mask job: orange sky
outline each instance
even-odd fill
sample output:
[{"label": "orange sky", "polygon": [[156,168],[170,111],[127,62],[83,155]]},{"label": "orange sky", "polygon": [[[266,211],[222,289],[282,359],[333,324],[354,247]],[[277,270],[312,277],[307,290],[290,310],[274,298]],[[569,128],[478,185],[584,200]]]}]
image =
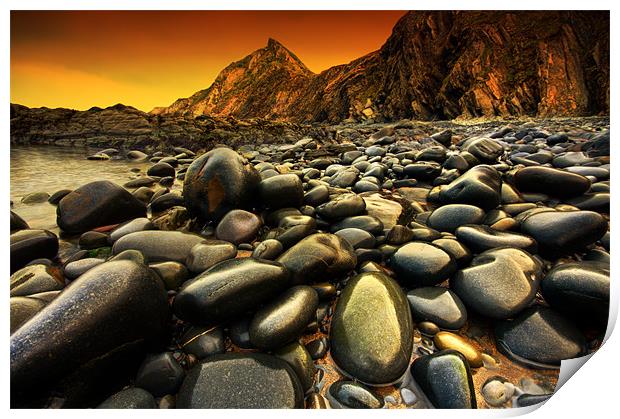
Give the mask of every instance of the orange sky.
[{"label": "orange sky", "polygon": [[208,87],[220,71],[230,63],[266,45],[269,36],[277,39],[300,58],[312,71],[319,72],[331,66],[345,63],[379,48],[390,34],[393,26],[404,12],[399,11],[17,11],[11,11],[11,101],[32,107],[47,106],[79,109],[123,103],[147,111],[156,106],[167,106],[180,97],[186,97],[198,90]]}]

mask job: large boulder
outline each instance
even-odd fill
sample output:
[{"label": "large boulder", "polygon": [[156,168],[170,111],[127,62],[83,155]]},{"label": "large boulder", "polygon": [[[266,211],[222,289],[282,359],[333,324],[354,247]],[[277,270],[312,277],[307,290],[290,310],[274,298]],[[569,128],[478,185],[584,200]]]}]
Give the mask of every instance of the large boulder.
[{"label": "large boulder", "polygon": [[146,205],[137,199],[129,192],[123,188],[109,181],[95,181],[87,184],[66,195],[59,203],[57,209],[57,223],[62,231],[72,234],[78,234],[101,226],[117,224],[128,220],[146,215]]},{"label": "large boulder", "polygon": [[79,376],[82,383],[127,373],[115,363],[126,353],[142,352],[164,342],[167,334],[167,323],[170,317],[166,294],[162,282],[147,266],[128,260],[106,262],[90,270],[73,282],[54,300],[11,335],[10,344],[11,401],[21,400],[60,381],[68,376]]},{"label": "large boulder", "polygon": [[209,220],[219,220],[229,211],[236,208],[246,208],[251,207],[256,196],[258,185],[260,181],[260,175],[248,161],[233,150],[226,148],[216,148],[195,159],[188,169],[185,175],[183,193],[187,208],[193,213]]}]

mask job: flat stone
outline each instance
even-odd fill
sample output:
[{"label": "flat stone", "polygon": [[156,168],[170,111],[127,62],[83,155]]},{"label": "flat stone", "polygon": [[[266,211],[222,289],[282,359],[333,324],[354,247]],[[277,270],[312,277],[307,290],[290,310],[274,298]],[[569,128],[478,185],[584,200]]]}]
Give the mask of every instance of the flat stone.
[{"label": "flat stone", "polygon": [[190,370],[177,396],[177,408],[215,409],[222,408],[266,409],[299,408],[303,407],[303,389],[293,369],[284,361],[273,356],[259,353],[227,353],[210,357]]},{"label": "flat stone", "polygon": [[565,318],[555,311],[549,308],[537,306],[527,309],[513,320],[499,323],[494,330],[498,349],[512,359],[530,366],[541,368],[559,368],[561,360],[574,358],[584,355],[586,350],[586,340],[579,330]]},{"label": "flat stone", "polygon": [[62,290],[64,287],[64,279],[58,270],[41,264],[27,266],[14,273],[10,278],[10,297],[25,296],[50,291]]},{"label": "flat stone", "polygon": [[206,242],[206,239],[198,235],[185,233],[178,231],[161,231],[153,230],[151,231],[141,231],[128,234],[123,236],[114,243],[112,250],[113,254],[117,255],[121,252],[131,249],[140,251],[146,257],[149,262],[170,261],[185,263],[192,249],[196,244]]},{"label": "flat stone", "polygon": [[522,192],[535,192],[563,198],[575,197],[583,194],[590,188],[591,182],[584,176],[564,170],[557,169],[549,167],[534,166],[519,169],[514,175],[514,183],[518,190]]},{"label": "flat stone", "polygon": [[442,328],[453,330],[459,329],[463,326],[467,319],[467,311],[463,303],[458,296],[447,288],[437,287],[422,287],[411,290],[406,294],[411,308],[414,319],[418,321],[430,321]]},{"label": "flat stone", "polygon": [[12,274],[23,267],[30,262],[36,259],[54,259],[58,252],[59,246],[58,237],[53,233],[46,230],[28,229],[24,229],[12,233],[10,237],[10,270]]},{"label": "flat stone", "polygon": [[207,324],[211,322],[215,322],[256,309],[257,307],[275,296],[289,285],[289,276],[285,267],[278,263],[269,261],[249,258],[227,260],[219,263],[191,280],[184,283],[173,303],[173,309],[177,317],[195,324]]}]

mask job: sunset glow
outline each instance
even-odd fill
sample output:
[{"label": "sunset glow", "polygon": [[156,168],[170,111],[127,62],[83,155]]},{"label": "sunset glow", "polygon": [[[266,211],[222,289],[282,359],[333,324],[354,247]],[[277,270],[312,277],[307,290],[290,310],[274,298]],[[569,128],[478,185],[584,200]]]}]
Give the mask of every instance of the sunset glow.
[{"label": "sunset glow", "polygon": [[167,106],[179,97],[184,97],[209,86],[219,72],[230,63],[265,45],[269,37],[275,38],[297,55],[311,71],[320,72],[334,65],[343,64],[379,48],[385,41],[403,11],[79,11],[12,11],[11,16],[11,102],[33,107],[68,107],[82,110],[95,106],[106,107],[120,102],[148,112],[155,106]]}]

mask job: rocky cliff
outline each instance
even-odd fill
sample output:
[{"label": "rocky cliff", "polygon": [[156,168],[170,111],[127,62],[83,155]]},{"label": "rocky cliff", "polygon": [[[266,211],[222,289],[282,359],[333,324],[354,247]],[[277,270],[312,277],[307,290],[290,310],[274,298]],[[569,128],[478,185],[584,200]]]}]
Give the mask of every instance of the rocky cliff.
[{"label": "rocky cliff", "polygon": [[311,73],[296,56],[278,42],[270,39],[267,46],[232,64],[223,70],[211,86],[187,98],[178,100],[168,107],[153,110],[153,114],[195,116],[199,115],[234,116],[240,118],[259,117],[299,122],[312,121],[333,123],[345,120],[362,120],[387,121],[408,118],[428,120],[463,117],[533,115],[543,116],[564,115],[588,115],[609,112],[609,13],[584,11],[436,11],[432,12],[408,12],[396,24],[391,35],[381,48],[348,64],[333,67],[319,74]]}]

